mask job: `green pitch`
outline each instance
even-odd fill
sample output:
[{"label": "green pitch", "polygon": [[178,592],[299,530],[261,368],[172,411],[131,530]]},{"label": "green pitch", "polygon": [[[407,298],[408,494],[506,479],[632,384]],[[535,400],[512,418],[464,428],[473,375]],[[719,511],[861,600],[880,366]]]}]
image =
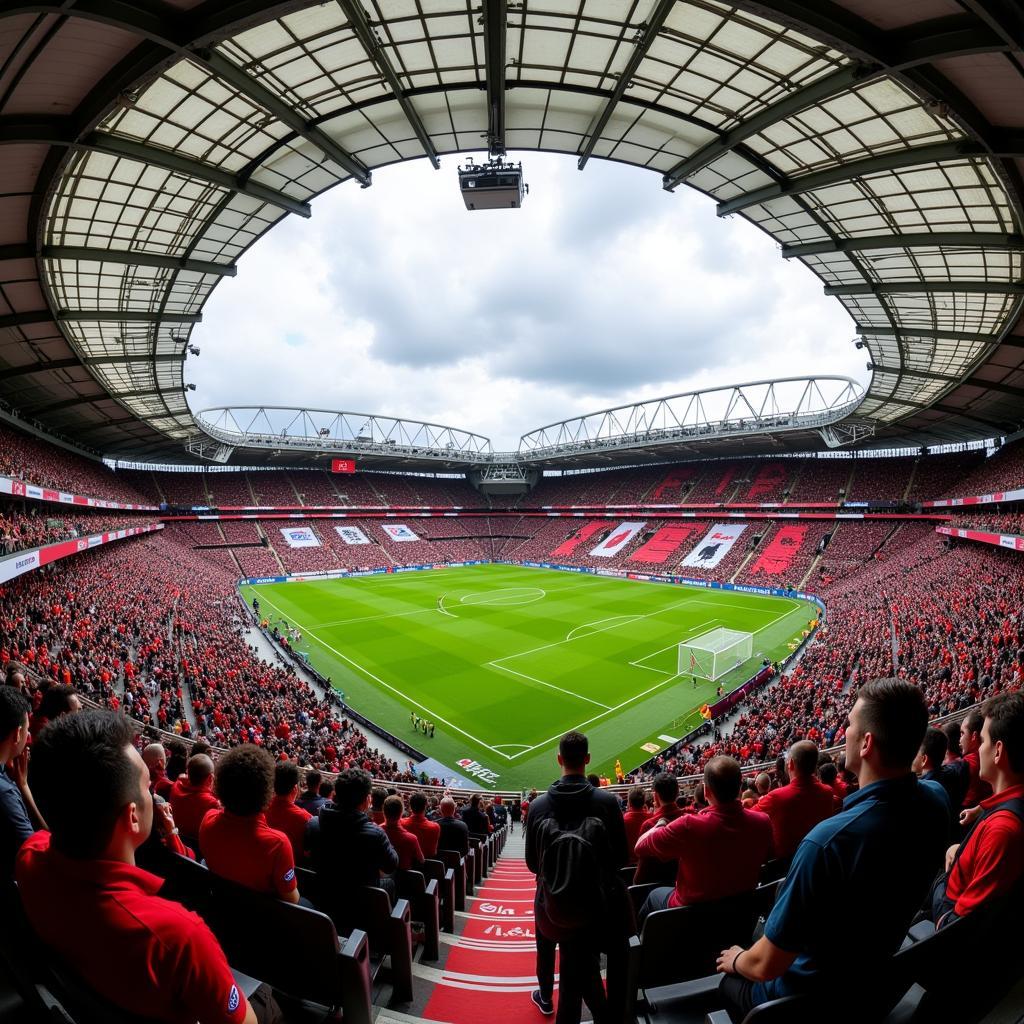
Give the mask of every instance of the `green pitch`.
[{"label": "green pitch", "polygon": [[[751,676],[763,657],[782,658],[817,610],[803,601],[511,566],[485,565],[398,574],[243,587],[245,599],[259,598],[262,615],[300,629],[303,640],[296,645],[359,712],[457,772],[457,761],[470,758],[497,774],[496,789],[545,786],[556,773],[555,750],[559,736],[577,727],[590,735],[593,769],[610,776],[617,756],[627,771],[700,723],[699,707],[714,698],[719,684],[727,691]],[[678,644],[721,626],[754,633],[753,659],[716,683],[677,674]],[[412,729],[412,712],[436,724],[432,740]]]}]

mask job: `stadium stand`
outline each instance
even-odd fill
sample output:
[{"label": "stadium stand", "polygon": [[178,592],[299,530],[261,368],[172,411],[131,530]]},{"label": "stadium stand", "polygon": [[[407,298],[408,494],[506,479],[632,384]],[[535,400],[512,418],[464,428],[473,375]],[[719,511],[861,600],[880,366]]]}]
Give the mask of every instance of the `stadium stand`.
[{"label": "stadium stand", "polygon": [[1024,487],[1024,441],[1019,440],[1001,446],[965,477],[948,479],[937,482],[936,493],[923,496],[929,498],[963,497],[987,494]]},{"label": "stadium stand", "polygon": [[747,566],[735,578],[740,582],[772,586],[787,585],[794,589],[799,588],[819,553],[819,547],[824,536],[835,528],[832,522],[809,521],[802,524],[776,523],[766,532],[755,554]]},{"label": "stadium stand", "polygon": [[805,459],[792,487],[788,500],[791,504],[797,501],[820,502],[838,502],[846,497],[854,468],[853,460],[833,458]]},{"label": "stadium stand", "polygon": [[899,501],[904,499],[917,463],[915,458],[907,456],[891,458],[859,458],[854,460],[855,465],[851,484],[846,499],[852,501],[863,501],[888,500]]}]

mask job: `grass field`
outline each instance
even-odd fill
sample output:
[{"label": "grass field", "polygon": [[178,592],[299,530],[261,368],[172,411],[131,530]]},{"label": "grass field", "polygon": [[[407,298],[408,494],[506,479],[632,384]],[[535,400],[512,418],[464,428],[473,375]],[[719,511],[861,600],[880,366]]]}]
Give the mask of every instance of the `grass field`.
[{"label": "grass field", "polygon": [[[484,565],[399,574],[243,587],[245,599],[259,598],[262,614],[300,629],[304,639],[296,646],[341,690],[354,708],[457,772],[457,761],[470,757],[497,774],[496,789],[546,785],[556,772],[555,753],[558,738],[570,728],[582,728],[591,736],[592,767],[610,775],[617,756],[627,771],[699,723],[698,710],[722,683],[727,691],[750,676],[763,656],[782,657],[816,611],[803,601],[502,565]],[[716,683],[677,676],[677,644],[720,626],[754,632],[754,659]],[[437,724],[433,740],[413,731],[412,711]]]}]

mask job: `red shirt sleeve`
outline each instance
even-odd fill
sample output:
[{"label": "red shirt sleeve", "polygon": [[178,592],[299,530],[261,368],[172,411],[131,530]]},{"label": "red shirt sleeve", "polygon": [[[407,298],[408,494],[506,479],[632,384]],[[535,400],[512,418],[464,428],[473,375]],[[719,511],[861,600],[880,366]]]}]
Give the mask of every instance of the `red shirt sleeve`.
[{"label": "red shirt sleeve", "polygon": [[275,889],[279,896],[283,897],[287,896],[297,888],[297,883],[293,852],[291,843],[283,834],[276,844],[272,858],[273,870],[273,882]]},{"label": "red shirt sleeve", "polygon": [[638,857],[649,857],[662,861],[669,861],[677,858],[681,855],[685,841],[685,833],[688,828],[688,816],[683,815],[661,827],[652,827],[639,838],[635,847],[635,852]]},{"label": "red shirt sleeve", "polygon": [[201,1024],[243,1024],[247,1009],[247,1001],[237,986],[221,947],[205,923],[196,914],[186,914],[193,920],[179,931],[163,936],[162,954],[154,965],[158,984],[168,991],[180,994],[181,1001]]},{"label": "red shirt sleeve", "polygon": [[955,900],[955,914],[962,916],[978,908],[982,903],[1007,891],[1024,872],[1024,846],[1021,823],[1012,812],[994,813],[969,841],[969,847],[961,856],[949,880],[947,894]]}]

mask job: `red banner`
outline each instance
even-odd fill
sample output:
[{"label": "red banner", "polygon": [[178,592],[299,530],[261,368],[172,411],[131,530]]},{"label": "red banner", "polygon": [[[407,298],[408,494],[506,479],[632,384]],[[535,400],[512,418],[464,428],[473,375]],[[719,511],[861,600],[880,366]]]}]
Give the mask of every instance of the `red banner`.
[{"label": "red banner", "polygon": [[352,474],[356,472],[355,459],[332,459],[332,473]]}]

